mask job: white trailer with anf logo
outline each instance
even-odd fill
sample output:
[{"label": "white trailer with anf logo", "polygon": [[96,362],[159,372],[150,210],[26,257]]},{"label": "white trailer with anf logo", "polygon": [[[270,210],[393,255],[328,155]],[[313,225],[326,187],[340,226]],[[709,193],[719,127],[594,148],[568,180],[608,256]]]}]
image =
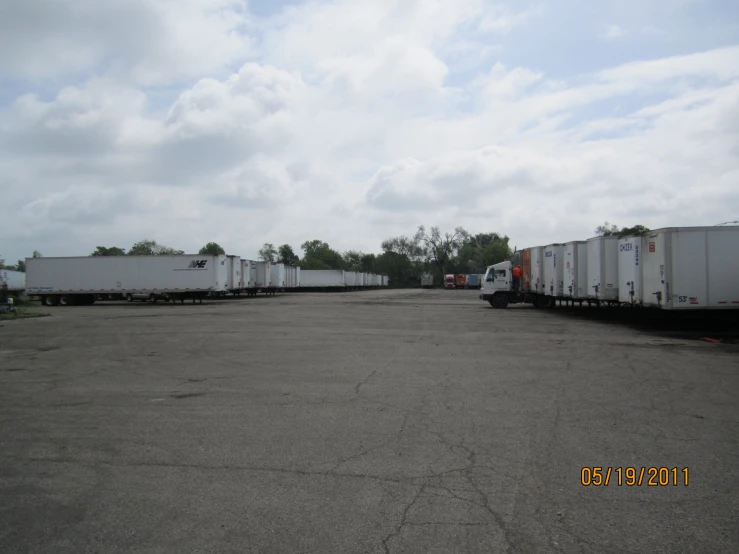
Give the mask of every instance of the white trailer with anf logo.
[{"label": "white trailer with anf logo", "polygon": [[29,296],[39,297],[45,305],[88,305],[98,300],[122,298],[130,302],[136,299],[155,301],[159,299],[172,300],[199,299],[208,294],[221,294],[229,289],[227,256],[193,255],[151,256],[125,256],[26,258],[27,292]]}]

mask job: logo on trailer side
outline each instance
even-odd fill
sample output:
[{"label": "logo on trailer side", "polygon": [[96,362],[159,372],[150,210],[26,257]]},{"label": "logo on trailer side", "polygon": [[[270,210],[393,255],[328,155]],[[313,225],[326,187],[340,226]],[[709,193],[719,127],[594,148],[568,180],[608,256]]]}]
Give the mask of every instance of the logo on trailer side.
[{"label": "logo on trailer side", "polygon": [[207,260],[194,260],[189,263],[188,269],[204,269],[207,263]]}]

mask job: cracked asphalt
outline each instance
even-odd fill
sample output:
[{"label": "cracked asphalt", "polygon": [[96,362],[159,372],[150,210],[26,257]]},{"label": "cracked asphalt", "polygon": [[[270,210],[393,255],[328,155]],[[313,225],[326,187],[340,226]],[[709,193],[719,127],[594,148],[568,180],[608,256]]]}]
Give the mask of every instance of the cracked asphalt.
[{"label": "cracked asphalt", "polygon": [[[349,552],[612,553],[739,552],[739,352],[736,346],[700,342],[700,328],[678,334],[643,325],[521,306],[498,312],[477,299],[477,291],[390,290],[334,294],[292,294],[189,305],[111,303],[86,307],[50,308],[53,317],[0,323],[0,552]],[[689,486],[617,486],[582,486],[582,467],[689,467]]]}]

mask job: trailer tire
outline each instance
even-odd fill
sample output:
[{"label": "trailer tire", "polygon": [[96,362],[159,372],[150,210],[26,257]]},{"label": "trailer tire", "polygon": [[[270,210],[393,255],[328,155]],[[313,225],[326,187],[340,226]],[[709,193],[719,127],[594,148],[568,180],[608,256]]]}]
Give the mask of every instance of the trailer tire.
[{"label": "trailer tire", "polygon": [[509,301],[508,297],[504,294],[497,294],[492,297],[491,304],[495,309],[504,309],[508,307]]},{"label": "trailer tire", "polygon": [[149,299],[152,303],[156,303],[157,302],[157,298],[156,294],[152,293],[151,293],[149,297]]},{"label": "trailer tire", "polygon": [[74,299],[69,295],[62,295],[59,299],[59,305],[64,306],[69,306],[74,304]]},{"label": "trailer tire", "polygon": [[133,302],[133,297],[131,293],[127,293],[125,297],[126,301],[130,303]]},{"label": "trailer tire", "polygon": [[59,302],[59,299],[58,295],[51,295],[46,297],[46,305],[49,306],[58,306]]}]

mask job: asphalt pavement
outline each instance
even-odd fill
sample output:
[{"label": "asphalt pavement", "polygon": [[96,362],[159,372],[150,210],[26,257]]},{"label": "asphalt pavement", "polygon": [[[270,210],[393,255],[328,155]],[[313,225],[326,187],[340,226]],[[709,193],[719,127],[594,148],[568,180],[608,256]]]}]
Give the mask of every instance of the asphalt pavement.
[{"label": "asphalt pavement", "polygon": [[477,298],[477,291],[389,290],[330,294],[287,294],[179,305],[111,302],[92,306],[44,308],[52,317],[0,322],[0,552],[80,553],[92,552],[549,553],[739,553],[739,347],[701,341],[700,320],[687,333],[600,313],[596,318],[564,310],[537,310],[523,305],[496,311]]}]

